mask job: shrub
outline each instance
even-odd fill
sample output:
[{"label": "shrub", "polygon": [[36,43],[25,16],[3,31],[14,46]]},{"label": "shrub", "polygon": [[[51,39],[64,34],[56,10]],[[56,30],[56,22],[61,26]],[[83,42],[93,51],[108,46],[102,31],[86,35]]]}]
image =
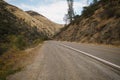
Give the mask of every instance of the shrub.
[{"label": "shrub", "polygon": [[93,15],[95,11],[99,8],[98,4],[97,3],[95,4],[91,4],[90,6],[86,7],[83,8],[82,15],[85,17],[89,17]]},{"label": "shrub", "polygon": [[16,39],[14,43],[17,48],[21,50],[25,48],[27,44],[26,45],[27,41],[25,41],[25,38],[21,35],[19,35]]}]

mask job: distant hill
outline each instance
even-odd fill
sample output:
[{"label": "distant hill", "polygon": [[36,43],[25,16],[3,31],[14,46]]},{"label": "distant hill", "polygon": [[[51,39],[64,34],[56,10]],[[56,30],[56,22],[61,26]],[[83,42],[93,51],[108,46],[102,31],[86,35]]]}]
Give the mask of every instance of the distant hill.
[{"label": "distant hill", "polygon": [[60,29],[64,26],[59,24],[58,24],[51,21],[42,15],[37,13],[38,12],[30,11],[26,11],[27,13],[31,15],[31,16],[37,20],[36,23],[36,24],[38,28],[39,29],[45,34],[49,37],[51,37],[60,31]]},{"label": "distant hill", "polygon": [[37,13],[32,11],[28,11],[27,13],[24,11],[14,6],[9,4],[2,0],[0,0],[0,54],[5,53],[3,52],[7,51],[12,48],[17,49],[24,49],[32,45],[37,42],[51,38],[53,35],[57,33],[62,26],[62,25],[57,24],[52,22],[45,17]]},{"label": "distant hill", "polygon": [[92,3],[90,6],[86,7],[85,6],[83,12],[82,10],[82,15],[79,16],[79,15],[76,16],[74,21],[64,28],[63,27],[62,31],[55,36],[55,39],[59,40],[72,41],[82,42],[91,43],[107,44],[116,45],[120,45],[120,0],[101,0],[95,3]]}]

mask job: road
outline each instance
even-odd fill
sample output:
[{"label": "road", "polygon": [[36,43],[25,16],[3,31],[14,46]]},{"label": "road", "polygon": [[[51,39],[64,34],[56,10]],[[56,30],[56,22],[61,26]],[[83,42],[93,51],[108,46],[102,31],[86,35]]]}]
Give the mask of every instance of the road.
[{"label": "road", "polygon": [[24,70],[8,77],[7,80],[120,80],[120,70],[118,70],[118,69],[103,63],[104,62],[100,62],[100,61],[85,55],[84,54],[73,50],[65,47],[60,44],[63,44],[69,46],[81,51],[85,52],[89,54],[97,57],[107,61],[116,65],[120,66],[120,48],[109,47],[103,46],[92,45],[84,44],[73,43],[67,42],[50,41],[46,41],[43,46],[42,46],[38,52],[38,54],[35,59],[33,63],[25,68],[24,69]]}]

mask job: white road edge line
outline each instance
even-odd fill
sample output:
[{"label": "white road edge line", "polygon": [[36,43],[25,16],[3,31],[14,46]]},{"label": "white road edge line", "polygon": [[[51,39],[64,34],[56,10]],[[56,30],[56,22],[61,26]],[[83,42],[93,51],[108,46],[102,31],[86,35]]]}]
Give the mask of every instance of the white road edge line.
[{"label": "white road edge line", "polygon": [[119,70],[120,72],[120,66],[117,65],[108,61],[104,60],[100,58],[87,53],[74,48],[63,44],[60,44],[60,45],[70,49],[81,53],[90,57],[97,60],[110,66]]}]

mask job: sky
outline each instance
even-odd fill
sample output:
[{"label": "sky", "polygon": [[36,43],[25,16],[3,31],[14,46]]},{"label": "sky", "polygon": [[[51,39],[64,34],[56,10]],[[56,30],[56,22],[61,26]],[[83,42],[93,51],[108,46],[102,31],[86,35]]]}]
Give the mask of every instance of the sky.
[{"label": "sky", "polygon": [[[32,10],[37,12],[41,14],[46,17],[52,21],[60,24],[64,24],[63,18],[65,14],[66,14],[68,9],[67,0],[4,0],[11,4],[16,6],[24,10],[25,11]],[[85,6],[87,6],[87,0],[74,0],[74,8],[75,14],[81,14],[82,8]]]}]

